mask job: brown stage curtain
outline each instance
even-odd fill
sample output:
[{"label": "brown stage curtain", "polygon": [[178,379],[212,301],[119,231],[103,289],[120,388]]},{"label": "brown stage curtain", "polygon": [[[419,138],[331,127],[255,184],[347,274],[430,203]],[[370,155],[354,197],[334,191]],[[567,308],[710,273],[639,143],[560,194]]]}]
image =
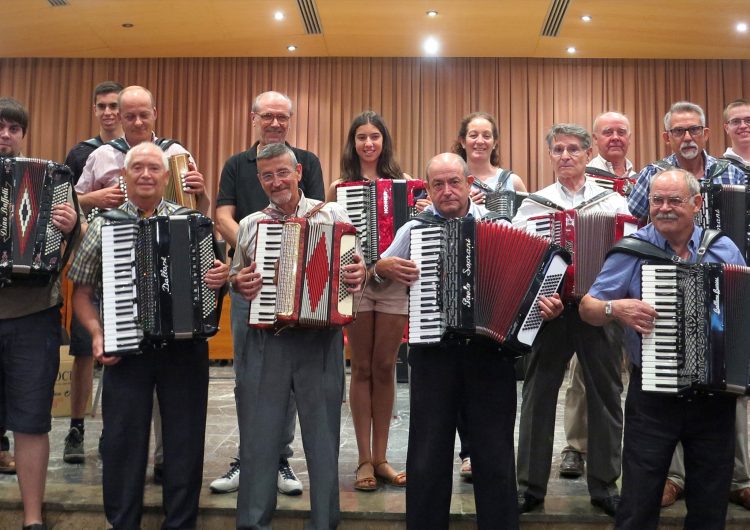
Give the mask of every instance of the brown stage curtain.
[{"label": "brown stage curtain", "polygon": [[743,95],[743,86],[750,86],[750,60],[579,60],[504,58],[310,58],[50,59],[0,59],[0,95],[16,97],[28,107],[32,116],[24,152],[31,156],[61,160],[75,143],[96,132],[90,94],[94,84],[109,79],[146,86],[154,93],[158,112],[157,134],[179,139],[194,155],[207,180],[209,194],[215,198],[222,165],[229,156],[248,147],[254,141],[249,123],[250,102],[257,93],[272,89],[287,93],[295,103],[295,115],[288,139],[292,144],[311,150],[320,157],[327,183],[338,177],[341,151],[351,118],[363,110],[372,109],[383,115],[394,137],[397,155],[405,171],[422,178],[426,161],[435,154],[450,149],[463,115],[478,110],[490,112],[500,120],[502,165],[522,175],[531,191],[551,183],[552,178],[543,138],[551,123],[574,122],[589,128],[595,115],[604,110],[620,110],[632,118],[633,138],[630,154],[637,168],[668,153],[660,137],[662,116],[673,101],[686,99],[704,106],[712,133],[708,151],[717,156],[726,146],[721,114],[724,104]]}]

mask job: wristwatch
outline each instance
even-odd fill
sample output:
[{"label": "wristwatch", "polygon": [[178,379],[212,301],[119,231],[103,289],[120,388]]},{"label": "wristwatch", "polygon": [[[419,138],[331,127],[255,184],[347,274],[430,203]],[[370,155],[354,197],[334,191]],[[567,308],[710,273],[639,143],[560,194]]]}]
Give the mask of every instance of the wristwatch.
[{"label": "wristwatch", "polygon": [[605,306],[604,310],[606,318],[613,318],[613,303],[612,301],[608,301]]},{"label": "wristwatch", "polygon": [[373,265],[372,270],[371,268],[372,275],[371,277],[376,284],[381,284],[386,281],[385,280],[385,279],[378,275],[376,271],[376,265]]}]

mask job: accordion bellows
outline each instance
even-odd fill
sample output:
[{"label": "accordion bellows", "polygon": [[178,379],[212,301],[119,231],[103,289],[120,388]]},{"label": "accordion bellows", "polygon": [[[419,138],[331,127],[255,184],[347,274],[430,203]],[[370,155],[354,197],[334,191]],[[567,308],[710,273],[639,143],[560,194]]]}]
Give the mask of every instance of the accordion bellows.
[{"label": "accordion bellows", "polygon": [[559,290],[570,259],[563,249],[545,239],[507,225],[465,218],[452,220],[439,224],[424,224],[411,228],[411,258],[420,267],[420,279],[409,289],[409,344],[434,344],[446,338],[479,335],[495,341],[516,354],[528,353],[542,323],[537,301],[540,296],[550,296]]}]

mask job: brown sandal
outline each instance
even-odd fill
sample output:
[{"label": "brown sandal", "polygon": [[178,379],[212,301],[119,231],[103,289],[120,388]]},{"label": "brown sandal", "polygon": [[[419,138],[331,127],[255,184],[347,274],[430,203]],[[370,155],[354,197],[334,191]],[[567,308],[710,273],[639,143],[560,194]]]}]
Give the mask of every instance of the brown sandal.
[{"label": "brown sandal", "polygon": [[[375,477],[387,484],[398,487],[405,487],[407,483],[406,472],[395,472],[386,459],[374,465]],[[383,465],[387,466],[385,475],[378,472],[378,471]]]},{"label": "brown sandal", "polygon": [[[355,474],[354,489],[360,491],[368,492],[377,490],[377,483],[374,474],[374,468],[370,461],[364,461],[358,465]],[[359,475],[360,470],[368,464],[372,469],[370,473],[361,477]]]}]

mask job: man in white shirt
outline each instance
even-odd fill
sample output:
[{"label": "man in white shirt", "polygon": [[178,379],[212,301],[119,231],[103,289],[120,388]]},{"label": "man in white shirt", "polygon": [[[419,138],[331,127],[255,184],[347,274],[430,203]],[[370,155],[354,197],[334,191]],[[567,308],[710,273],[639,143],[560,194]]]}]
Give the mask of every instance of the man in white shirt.
[{"label": "man in white shirt", "polygon": [[[620,398],[623,388],[620,373],[621,357],[619,344],[612,344],[603,330],[589,325],[580,319],[577,303],[568,302],[561,317],[549,323],[540,333],[527,360],[526,378],[523,386],[517,464],[519,491],[518,507],[521,513],[530,511],[543,504],[550,472],[553,446],[557,393],[564,377],[566,366],[575,351],[582,366],[587,392],[589,433],[587,482],[592,504],[614,517],[619,503],[619,496],[615,482],[620,474],[620,448],[622,432],[622,412]],[[586,181],[585,169],[592,155],[591,136],[584,128],[571,124],[557,124],[552,127],[546,137],[550,158],[556,179],[554,183],[525,199],[513,221],[514,226],[525,227],[528,218],[561,209],[581,209],[622,213],[629,213],[624,197]]]}]

